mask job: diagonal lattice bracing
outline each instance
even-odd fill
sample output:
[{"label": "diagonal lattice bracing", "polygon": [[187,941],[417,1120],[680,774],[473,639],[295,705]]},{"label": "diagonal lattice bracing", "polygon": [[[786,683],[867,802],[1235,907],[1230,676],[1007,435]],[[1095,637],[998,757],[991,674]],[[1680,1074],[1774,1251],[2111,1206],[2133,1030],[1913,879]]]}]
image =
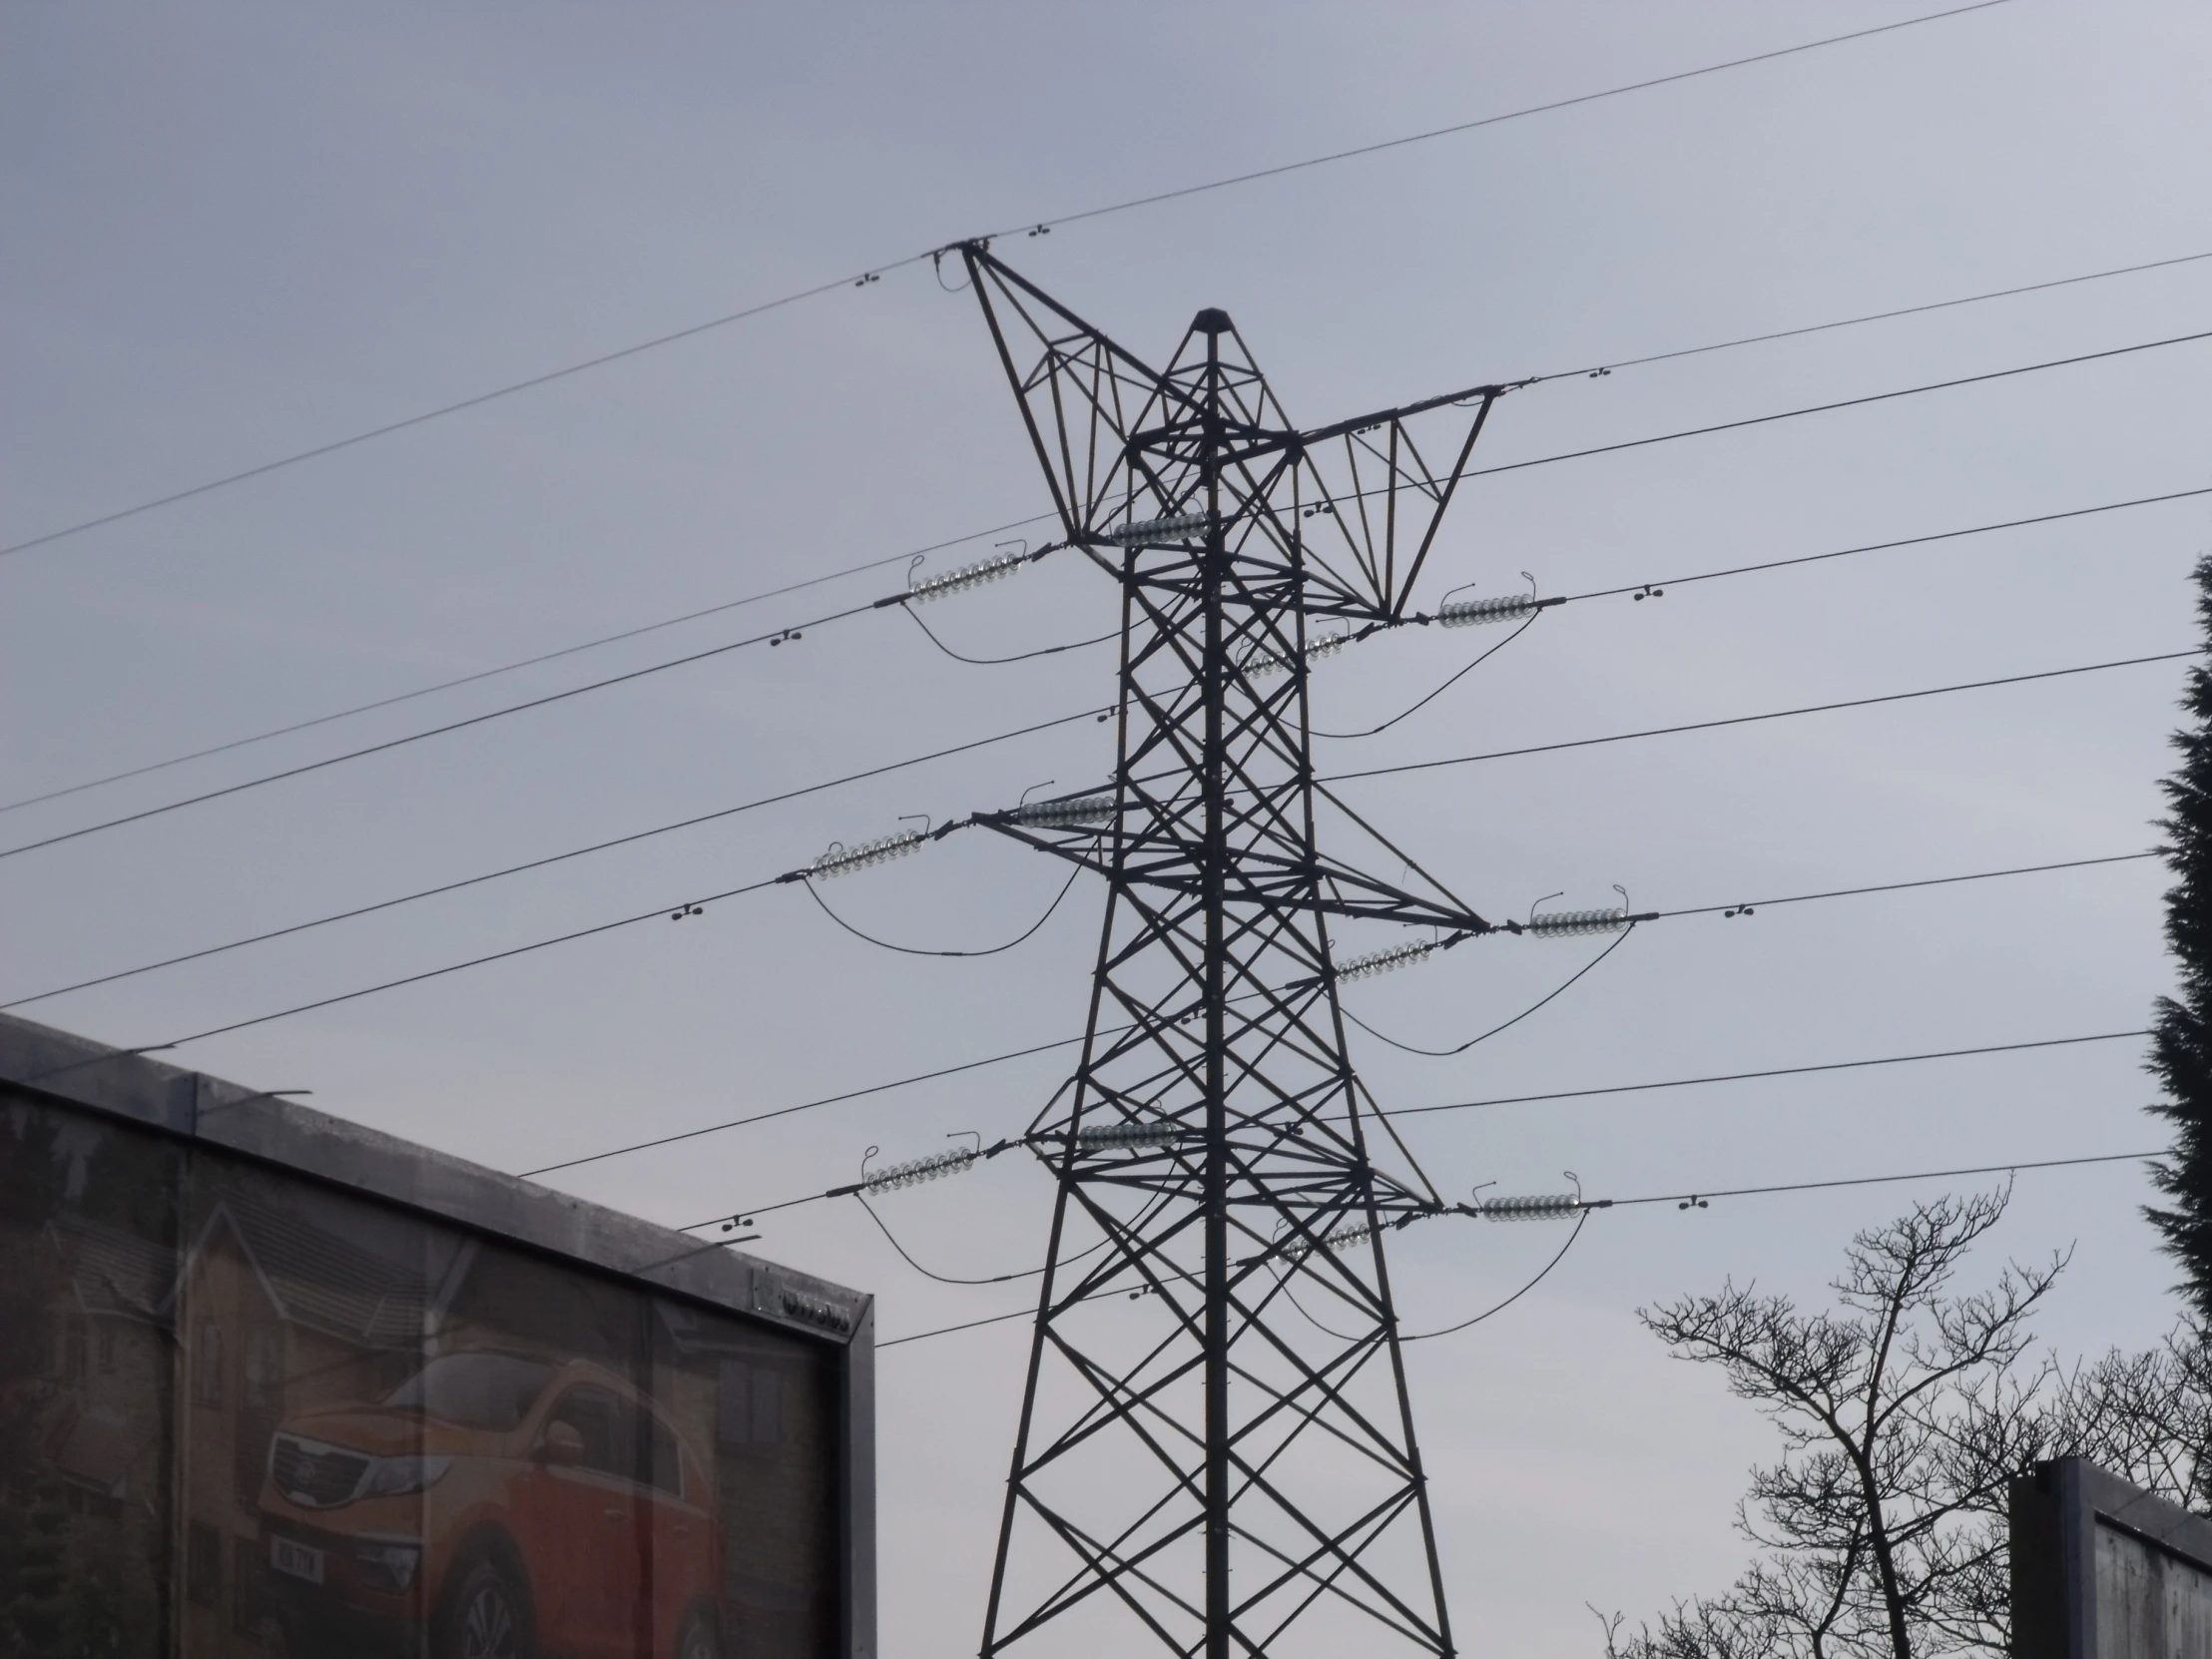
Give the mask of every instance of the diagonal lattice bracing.
[{"label": "diagonal lattice bracing", "polygon": [[1318,849],[1306,678],[1313,651],[1403,622],[1442,514],[1500,386],[1479,387],[1312,431],[1292,426],[1225,313],[1202,310],[1165,369],[1154,369],[974,245],[959,250],[1070,544],[1115,579],[1124,604],[1114,821],[1105,832],[984,818],[1003,832],[1096,870],[1109,884],[1086,1041],[1073,1079],[1031,1128],[1057,1183],[1054,1216],[982,1644],[983,1659],[1021,1648],[1060,1658],[1157,1649],[1212,1659],[1453,1651],[1382,1244],[1391,1229],[1441,1206],[1395,1137],[1371,1144],[1377,1120],[1350,1064],[1328,929],[1337,920],[1394,921],[1469,936],[1491,927],[1448,892],[1411,892]]}]

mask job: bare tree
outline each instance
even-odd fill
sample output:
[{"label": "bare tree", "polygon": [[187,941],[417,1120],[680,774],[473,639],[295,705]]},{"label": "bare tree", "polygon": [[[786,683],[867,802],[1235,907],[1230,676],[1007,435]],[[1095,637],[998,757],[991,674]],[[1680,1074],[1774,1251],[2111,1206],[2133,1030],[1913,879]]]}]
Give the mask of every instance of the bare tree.
[{"label": "bare tree", "polygon": [[[1784,1440],[1781,1460],[1756,1470],[1737,1525],[1765,1554],[1723,1595],[1683,1603],[1629,1637],[1609,1624],[1606,1649],[1617,1659],[1731,1659],[1750,1654],[1827,1659],[1904,1659],[1963,1651],[2001,1651],[2005,1643],[2003,1522],[2008,1478],[2051,1448],[2057,1420],[2048,1401],[2068,1383],[2048,1358],[2031,1357],[2028,1319],[2066,1265],[2060,1254],[2036,1268],[2008,1265],[1985,1290],[1957,1294],[1952,1285],[1963,1258],[2002,1216],[2008,1192],[1924,1203],[1899,1220],[1854,1238],[1831,1311],[1805,1312],[1790,1300],[1728,1285],[1716,1296],[1690,1298],[1638,1316],[1681,1359],[1722,1366],[1733,1392],[1767,1412]],[[2114,1373],[2104,1380],[2114,1396],[2141,1382],[2148,1408],[2158,1385]],[[2105,1424],[2085,1392],[2080,1432]]]},{"label": "bare tree", "polygon": [[2115,1350],[2091,1366],[2075,1368],[2054,1397],[2040,1455],[2079,1455],[2172,1502],[2202,1513],[2212,1513],[2212,1353],[2205,1329],[2188,1318],[2156,1348],[2134,1355]]}]

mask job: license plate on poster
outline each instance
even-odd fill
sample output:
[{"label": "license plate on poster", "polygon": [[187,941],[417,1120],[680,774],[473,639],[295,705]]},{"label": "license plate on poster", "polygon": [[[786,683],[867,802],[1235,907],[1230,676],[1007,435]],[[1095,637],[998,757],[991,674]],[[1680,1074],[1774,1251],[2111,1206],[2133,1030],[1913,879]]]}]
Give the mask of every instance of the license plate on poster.
[{"label": "license plate on poster", "polygon": [[325,1552],[276,1535],[271,1542],[271,1565],[277,1570],[317,1585],[324,1583]]}]

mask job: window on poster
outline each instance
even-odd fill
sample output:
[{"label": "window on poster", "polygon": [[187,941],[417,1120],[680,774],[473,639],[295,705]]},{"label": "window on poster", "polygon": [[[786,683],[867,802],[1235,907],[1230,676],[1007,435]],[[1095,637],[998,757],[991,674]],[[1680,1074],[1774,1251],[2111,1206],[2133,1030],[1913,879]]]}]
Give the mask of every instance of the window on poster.
[{"label": "window on poster", "polygon": [[233,1624],[236,1632],[250,1635],[258,1632],[261,1615],[258,1581],[261,1569],[260,1551],[256,1540],[236,1537],[233,1541]]},{"label": "window on poster", "polygon": [[224,1335],[222,1327],[213,1320],[201,1324],[193,1355],[194,1394],[197,1403],[218,1407],[224,1403]]},{"label": "window on poster", "polygon": [[281,1329],[274,1324],[263,1323],[250,1326],[246,1333],[244,1377],[244,1406],[248,1411],[263,1412],[280,1410],[283,1403],[283,1345]]},{"label": "window on poster", "polygon": [[193,1603],[212,1607],[220,1604],[223,1572],[221,1535],[215,1526],[201,1522],[191,1522],[187,1534],[187,1596]]},{"label": "window on poster", "polygon": [[781,1438],[781,1375],[772,1369],[734,1360],[722,1362],[717,1438],[725,1447],[770,1447]]}]

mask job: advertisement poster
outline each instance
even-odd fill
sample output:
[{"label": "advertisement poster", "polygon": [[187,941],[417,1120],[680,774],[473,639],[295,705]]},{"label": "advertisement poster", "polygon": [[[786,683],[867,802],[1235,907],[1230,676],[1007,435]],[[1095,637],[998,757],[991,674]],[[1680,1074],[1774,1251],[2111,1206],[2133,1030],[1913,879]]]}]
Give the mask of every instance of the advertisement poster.
[{"label": "advertisement poster", "polygon": [[817,1344],[196,1146],[41,1105],[0,1099],[0,1652],[3,1656],[430,1655],[430,1659],[830,1659],[838,1641],[838,1455],[834,1358]]}]

